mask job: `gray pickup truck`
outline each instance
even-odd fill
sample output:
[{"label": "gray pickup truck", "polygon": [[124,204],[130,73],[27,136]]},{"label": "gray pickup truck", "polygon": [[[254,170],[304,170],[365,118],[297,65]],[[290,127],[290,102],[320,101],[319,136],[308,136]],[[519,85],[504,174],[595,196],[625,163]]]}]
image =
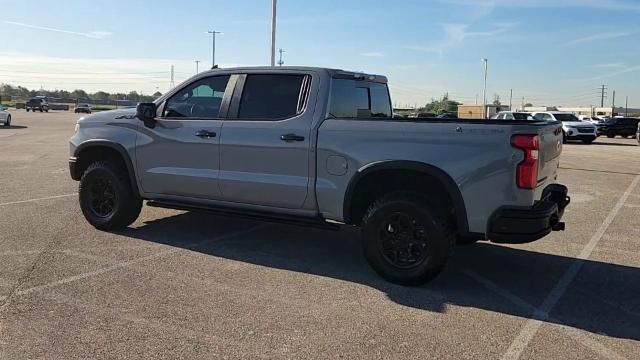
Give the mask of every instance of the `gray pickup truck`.
[{"label": "gray pickup truck", "polygon": [[139,104],[137,108],[104,112],[81,118],[70,141],[70,171],[72,179],[79,180],[79,202],[86,219],[99,230],[123,229],[137,219],[144,199],[149,206],[221,213],[312,226],[335,228],[349,225],[361,228],[365,256],[374,270],[389,281],[410,286],[427,282],[441,272],[456,244],[487,240],[505,243],[526,243],[543,237],[555,230],[565,229],[560,217],[569,201],[566,187],[555,183],[562,145],[562,126],[560,122],[418,118],[408,119],[393,117],[386,77],[322,68],[295,67],[215,69],[192,77],[154,102]]}]

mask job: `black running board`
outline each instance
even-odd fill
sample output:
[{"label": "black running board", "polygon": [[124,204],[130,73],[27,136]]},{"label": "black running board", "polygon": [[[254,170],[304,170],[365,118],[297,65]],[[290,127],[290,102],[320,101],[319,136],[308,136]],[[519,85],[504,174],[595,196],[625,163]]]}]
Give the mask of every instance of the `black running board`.
[{"label": "black running board", "polygon": [[243,218],[269,222],[286,224],[305,227],[310,227],[331,230],[339,230],[340,225],[326,222],[323,218],[309,218],[305,217],[284,215],[255,211],[250,211],[224,207],[215,207],[196,204],[188,204],[163,200],[150,200],[146,202],[148,206],[178,210],[190,211],[207,213],[229,217]]}]

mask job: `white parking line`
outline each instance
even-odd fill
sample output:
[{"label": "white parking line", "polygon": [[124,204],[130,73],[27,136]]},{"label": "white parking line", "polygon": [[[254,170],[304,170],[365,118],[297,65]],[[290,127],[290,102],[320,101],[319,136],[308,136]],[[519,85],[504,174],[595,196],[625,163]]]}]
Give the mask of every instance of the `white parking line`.
[{"label": "white parking line", "polygon": [[[42,290],[55,287],[80,280],[92,277],[130,266],[139,263],[149,260],[173,254],[185,250],[191,250],[206,244],[215,242],[237,236],[246,234],[266,227],[268,225],[259,225],[250,228],[219,236],[212,239],[208,239],[203,241],[187,245],[183,248],[174,248],[151,255],[118,263],[107,267],[65,278],[49,283],[17,291],[12,296],[19,296],[28,294]],[[0,309],[0,313],[9,304],[8,300]],[[7,296],[0,296],[0,301],[6,300]]]},{"label": "white parking line", "polygon": [[548,319],[550,313],[564,294],[569,286],[593,251],[600,240],[628,198],[640,181],[640,176],[636,176],[631,183],[623,195],[609,213],[605,220],[593,235],[590,240],[577,257],[539,307],[535,309],[532,317],[528,320],[512,343],[503,357],[504,360],[519,359],[525,349],[536,334],[543,323],[543,321]]},{"label": "white parking line", "polygon": [[[566,331],[572,338],[593,351],[601,357],[609,359],[625,359],[625,358],[589,336],[588,332],[564,325],[558,320],[551,318],[549,320],[553,321],[555,325]],[[535,313],[537,309],[532,305],[509,291],[499,286],[488,279],[470,270],[461,271],[486,288],[490,290],[514,304],[532,313]]]},{"label": "white parking line", "polygon": [[3,203],[0,203],[0,206],[4,206],[18,204],[34,202],[45,200],[55,199],[73,196],[77,196],[77,192],[73,194],[67,194],[54,196],[39,198],[26,200]]}]

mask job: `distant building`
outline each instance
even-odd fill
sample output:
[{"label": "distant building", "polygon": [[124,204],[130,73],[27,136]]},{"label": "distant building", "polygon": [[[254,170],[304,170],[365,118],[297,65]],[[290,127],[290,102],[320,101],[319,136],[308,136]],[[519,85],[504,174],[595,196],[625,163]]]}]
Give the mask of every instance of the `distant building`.
[{"label": "distant building", "polygon": [[[458,117],[464,119],[482,119],[483,117],[482,105],[458,105]],[[509,111],[509,105],[499,105],[487,104],[486,109],[487,118],[489,118],[501,111]]]},{"label": "distant building", "polygon": [[[621,115],[625,115],[627,109],[622,107],[566,107],[560,106],[556,107],[536,106],[534,107],[525,107],[524,111],[529,112],[559,111],[571,113],[575,115],[583,115],[597,117],[611,117]],[[640,113],[640,109],[635,109],[629,108],[627,113],[632,114]]]}]

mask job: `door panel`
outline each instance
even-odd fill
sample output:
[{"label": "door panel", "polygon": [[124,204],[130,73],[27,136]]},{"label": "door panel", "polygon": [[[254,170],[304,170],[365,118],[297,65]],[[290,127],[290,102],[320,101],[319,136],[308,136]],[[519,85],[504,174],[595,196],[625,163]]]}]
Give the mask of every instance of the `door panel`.
[{"label": "door panel", "polygon": [[222,125],[222,116],[227,113],[230,96],[233,92],[236,78],[225,75],[198,78],[177,91],[160,107],[163,115],[158,118],[153,128],[141,127],[141,133],[138,137],[136,151],[136,164],[143,191],[149,193],[210,199],[219,199],[221,194],[218,182],[220,166],[220,144]]},{"label": "door panel", "polygon": [[[298,74],[291,75],[299,78],[278,78],[272,75],[249,74],[239,82],[230,111],[230,119],[225,120],[222,131],[220,185],[223,199],[228,201],[295,209],[301,209],[306,198],[309,186],[310,132],[313,110],[305,111],[312,77]],[[300,88],[294,92],[292,89],[296,86]],[[237,118],[239,114],[246,118]],[[273,106],[265,106],[265,102]]]},{"label": "door panel", "polygon": [[[300,123],[302,119],[292,119],[278,123],[257,121],[226,121],[223,128],[220,181],[223,198],[230,201],[297,209],[303,206],[309,184],[309,128]],[[292,132],[304,136],[304,141],[281,141],[281,136]]]},{"label": "door panel", "polygon": [[[218,185],[220,133],[222,125],[222,120],[165,120],[159,119],[154,129],[144,128],[139,136],[136,149],[137,165],[142,187],[145,192],[172,195],[177,195],[213,199],[218,198],[221,192]],[[211,135],[207,137],[196,136],[203,130],[208,131]]]}]

